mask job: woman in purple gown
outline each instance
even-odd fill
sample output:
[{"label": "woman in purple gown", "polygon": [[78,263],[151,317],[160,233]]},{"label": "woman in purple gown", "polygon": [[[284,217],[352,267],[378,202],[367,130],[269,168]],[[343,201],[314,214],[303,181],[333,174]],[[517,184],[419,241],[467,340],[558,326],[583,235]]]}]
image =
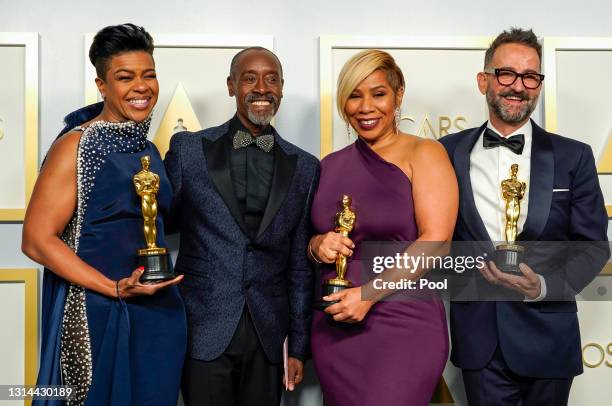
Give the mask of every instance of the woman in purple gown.
[{"label": "woman in purple gown", "polygon": [[[338,80],[337,104],[341,117],[357,132],[358,138],[355,143],[326,157],[322,162],[320,183],[312,206],[312,221],[317,234],[310,240],[309,251],[312,259],[322,263],[322,279],[335,277],[334,261],[339,253],[349,256],[347,277],[353,287],[323,299],[338,302],[314,314],[312,333],[313,358],[323,391],[326,406],[416,406],[427,405],[444,369],[448,354],[448,337],[443,303],[435,295],[426,300],[382,300],[387,291],[363,300],[361,274],[362,244],[367,241],[449,241],[452,237],[458,206],[458,191],[455,176],[445,150],[438,142],[399,132],[399,110],[404,92],[404,81],[402,72],[388,53],[377,50],[366,50],[352,57],[344,66]],[[341,210],[341,195],[349,195],[352,199],[352,209],[358,216],[349,238],[334,232],[333,215]],[[424,275],[424,268],[408,277],[416,279]]]}]

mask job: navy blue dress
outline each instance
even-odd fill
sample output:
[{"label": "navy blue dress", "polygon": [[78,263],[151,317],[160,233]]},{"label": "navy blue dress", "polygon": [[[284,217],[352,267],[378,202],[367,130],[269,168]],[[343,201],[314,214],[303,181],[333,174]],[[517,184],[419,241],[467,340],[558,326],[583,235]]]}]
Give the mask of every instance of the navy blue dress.
[{"label": "navy blue dress", "polygon": [[[78,397],[68,405],[176,405],[187,339],[184,304],[175,285],[150,296],[144,296],[123,301],[104,296],[68,283],[46,269],[43,297],[43,341],[38,385],[58,384],[75,385]],[[137,266],[137,250],[146,247],[140,201],[132,182],[133,176],[142,169],[140,159],[144,154],[151,157],[150,170],[160,176],[160,190],[158,194],[157,246],[165,246],[163,217],[168,213],[172,192],[161,158],[155,146],[146,139],[149,120],[143,123],[130,123],[124,126],[98,122],[83,131],[78,152],[78,207],[62,238],[87,263],[113,280],[128,277]],[[62,404],[52,402],[39,404]]]}]

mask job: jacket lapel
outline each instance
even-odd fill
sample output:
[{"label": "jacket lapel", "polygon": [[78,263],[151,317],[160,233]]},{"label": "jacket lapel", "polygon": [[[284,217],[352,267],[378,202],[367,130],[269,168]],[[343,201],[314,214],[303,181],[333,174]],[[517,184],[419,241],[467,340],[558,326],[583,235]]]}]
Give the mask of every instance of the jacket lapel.
[{"label": "jacket lapel", "polygon": [[297,159],[296,155],[288,155],[283,151],[278,133],[274,130],[275,141],[274,152],[274,169],[272,183],[270,188],[270,192],[267,203],[258,231],[257,236],[261,235],[269,225],[280,208],[291,185],[297,163]]},{"label": "jacket lapel", "polygon": [[486,123],[480,127],[465,135],[464,137],[458,144],[453,155],[453,164],[456,171],[460,192],[460,212],[466,226],[473,236],[475,241],[491,241],[483,221],[476,208],[470,176],[470,154],[475,144],[486,127]]},{"label": "jacket lapel", "polygon": [[527,216],[523,230],[517,238],[517,240],[536,240],[543,230],[549,216],[552,199],[554,176],[554,155],[549,135],[532,121],[532,139],[530,173],[530,184],[528,190],[529,198]]},{"label": "jacket lapel", "polygon": [[230,158],[229,153],[231,145],[230,137],[223,134],[220,137],[213,141],[203,138],[203,144],[204,154],[209,175],[216,187],[219,193],[236,221],[247,237],[249,234],[237,201],[233,187],[229,166]]}]

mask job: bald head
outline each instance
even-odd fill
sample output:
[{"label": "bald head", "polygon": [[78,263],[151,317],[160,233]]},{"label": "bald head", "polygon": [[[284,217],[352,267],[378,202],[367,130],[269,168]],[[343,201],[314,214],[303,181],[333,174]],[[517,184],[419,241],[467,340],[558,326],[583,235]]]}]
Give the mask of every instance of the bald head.
[{"label": "bald head", "polygon": [[274,53],[267,49],[259,46],[249,47],[242,50],[235,54],[231,61],[229,78],[235,79],[240,61],[247,54],[253,52],[260,52],[269,54],[273,57],[277,64],[282,78],[282,66],[280,61]]}]

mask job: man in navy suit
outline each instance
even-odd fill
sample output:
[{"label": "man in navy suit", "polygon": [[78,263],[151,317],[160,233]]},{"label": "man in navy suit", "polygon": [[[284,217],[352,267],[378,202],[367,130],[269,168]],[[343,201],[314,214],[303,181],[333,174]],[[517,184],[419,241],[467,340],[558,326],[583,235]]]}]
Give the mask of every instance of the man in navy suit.
[{"label": "man in navy suit", "polygon": [[288,336],[288,387],[291,391],[302,379],[304,360],[309,357],[313,275],[307,255],[307,245],[310,234],[310,206],[318,182],[319,164],[315,157],[284,140],[270,124],[280,105],[283,85],[282,67],[277,57],[268,50],[257,47],[244,49],[233,58],[227,83],[229,95],[236,98],[237,114],[225,124],[194,133],[184,132],[173,136],[165,162],[174,190],[172,210],[173,225],[180,233],[180,247],[175,270],[185,275],[181,288],[187,311],[189,342],[182,387],[185,405],[276,405],[280,403],[283,374],[283,342]]},{"label": "man in navy suit", "polygon": [[[452,363],[461,368],[469,406],[566,406],[573,377],[582,372],[580,334],[574,297],[595,277],[608,259],[607,230],[608,221],[591,148],[586,144],[546,132],[529,119],[536,106],[544,77],[541,73],[541,47],[532,31],[513,28],[500,34],[486,51],[484,71],[477,74],[478,89],[486,97],[490,119],[479,128],[471,129],[441,139],[454,165],[460,189],[460,212],[455,231],[454,240],[482,242],[492,250],[494,242],[505,241],[505,205],[500,188],[501,181],[510,177],[511,165],[518,164],[518,180],[527,183],[525,195],[520,205],[517,241],[562,241],[567,249],[546,253],[519,265],[520,274],[504,273],[491,261],[475,275],[478,283],[517,296],[515,301],[451,302]],[[571,252],[569,241],[592,241],[587,253]]]}]

